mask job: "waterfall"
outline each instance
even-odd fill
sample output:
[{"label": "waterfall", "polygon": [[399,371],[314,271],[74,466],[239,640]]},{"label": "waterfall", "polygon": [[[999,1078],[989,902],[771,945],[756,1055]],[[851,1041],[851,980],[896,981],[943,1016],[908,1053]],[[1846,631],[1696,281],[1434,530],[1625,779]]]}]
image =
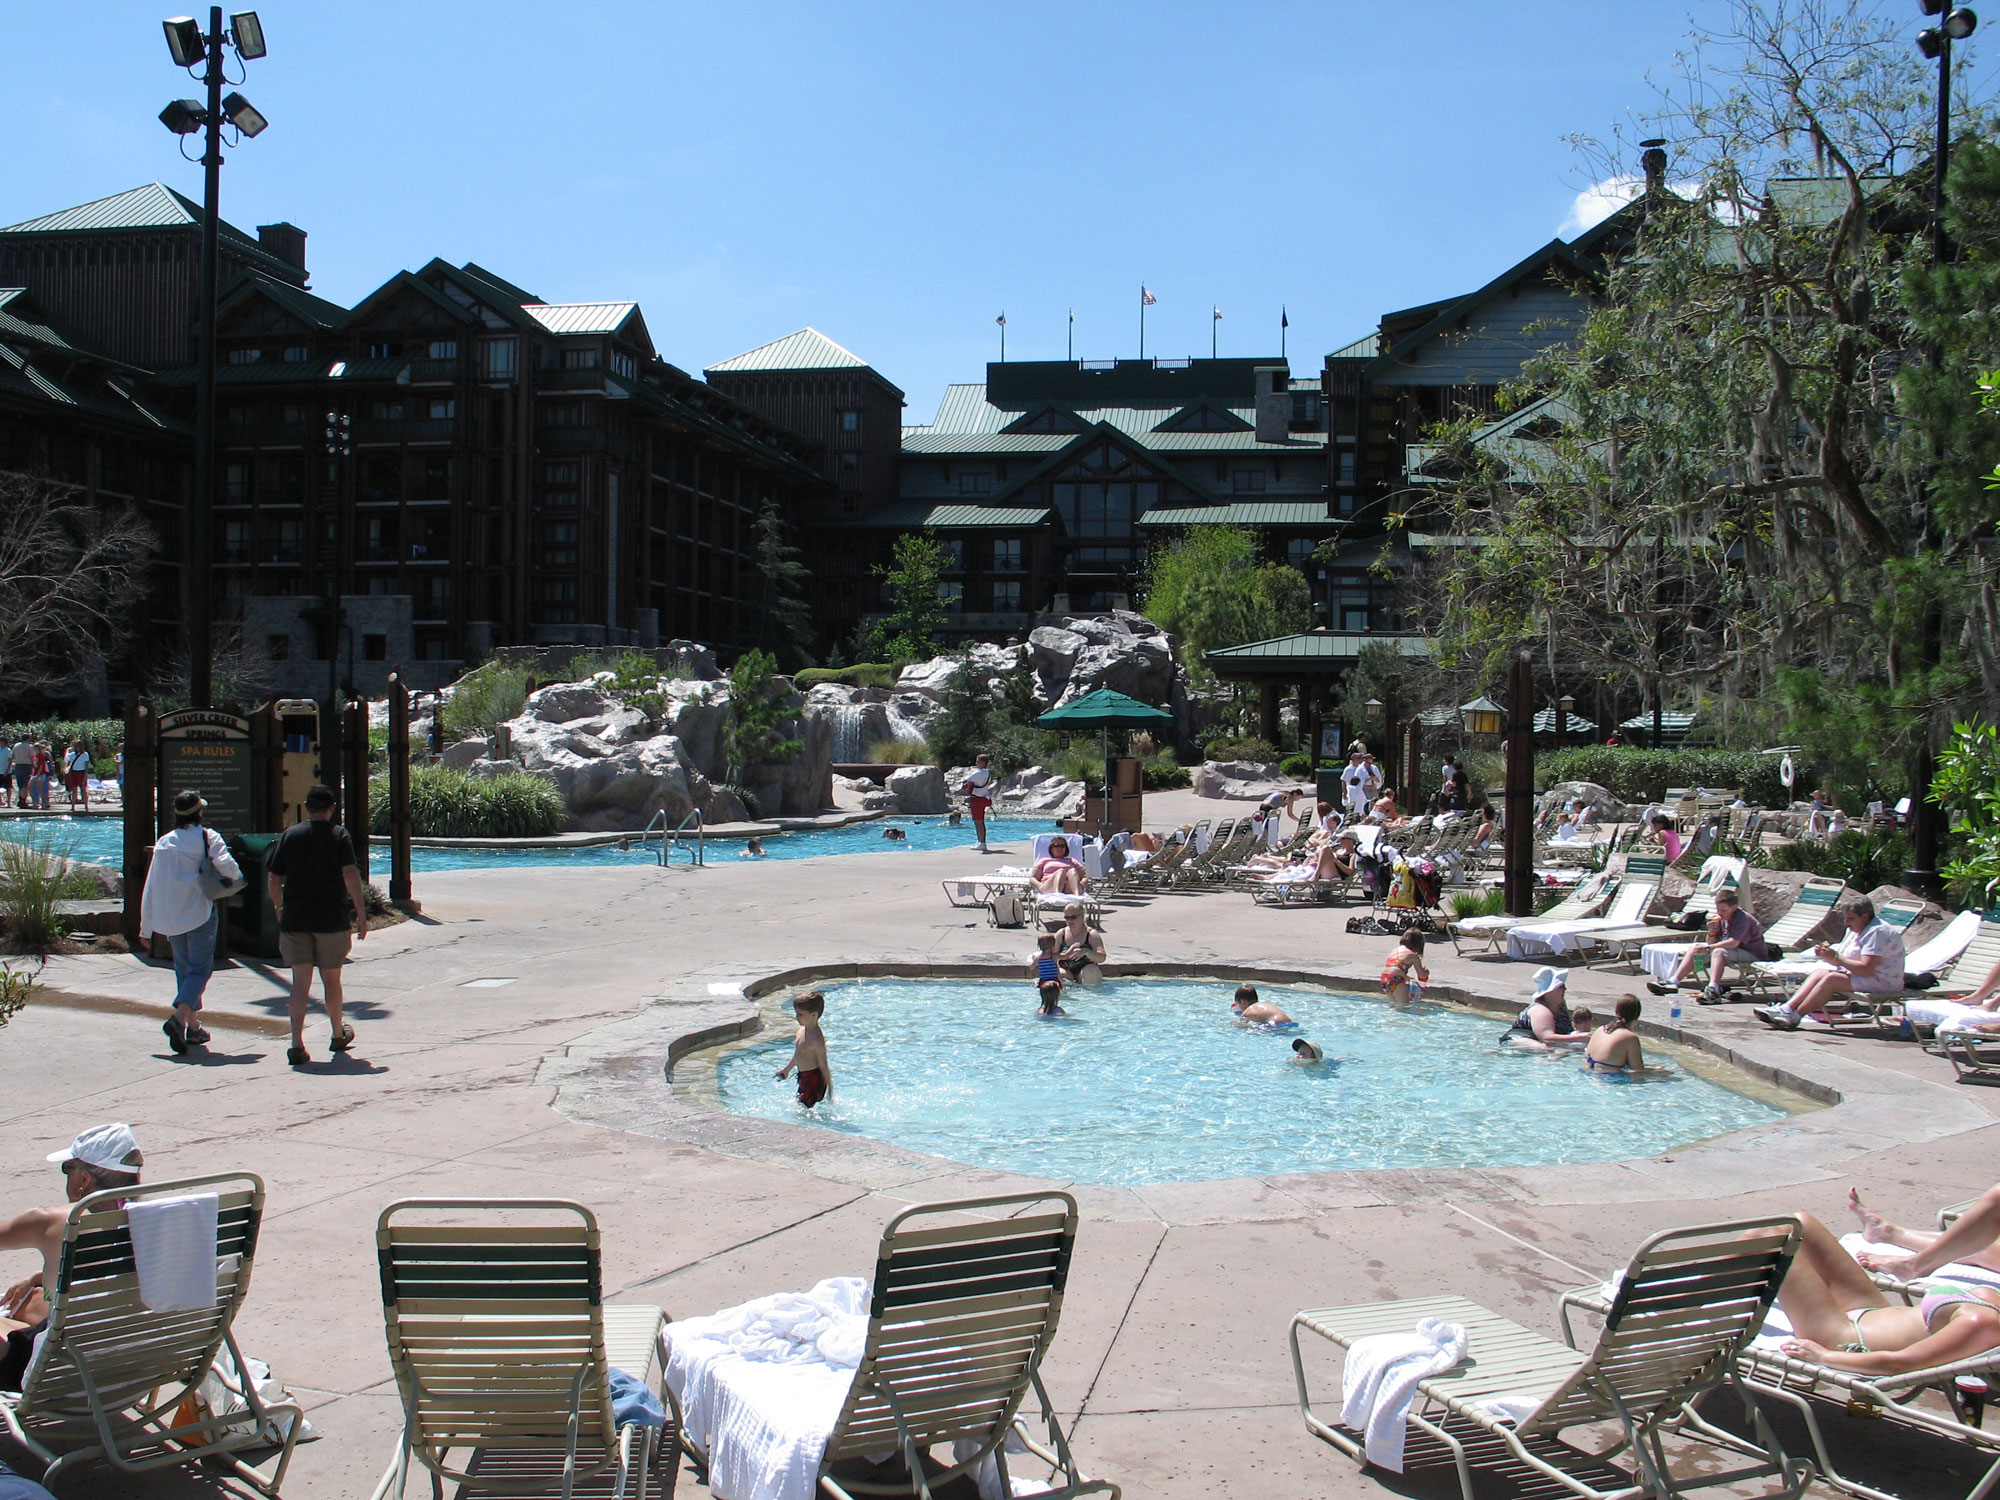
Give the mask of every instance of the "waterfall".
[{"label": "waterfall", "polygon": [[861,762],[864,753],[868,718],[867,705],[854,704],[828,705],[820,710],[830,721],[833,733],[831,759],[835,764],[849,764]]}]

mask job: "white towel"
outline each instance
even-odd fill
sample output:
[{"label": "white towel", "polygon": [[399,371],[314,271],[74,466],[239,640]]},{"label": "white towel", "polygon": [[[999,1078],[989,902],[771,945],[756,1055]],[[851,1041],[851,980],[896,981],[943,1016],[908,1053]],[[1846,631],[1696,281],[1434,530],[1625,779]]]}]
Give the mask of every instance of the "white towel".
[{"label": "white towel", "polygon": [[1464,1327],[1441,1319],[1425,1318],[1412,1334],[1370,1336],[1358,1340],[1347,1350],[1342,1373],[1343,1399],[1341,1425],[1365,1433],[1365,1454],[1369,1462],[1392,1472],[1403,1472],[1408,1413],[1419,1381],[1450,1370],[1465,1357],[1469,1338]]},{"label": "white towel", "polygon": [[165,1312],[214,1307],[217,1295],[217,1246],[218,1195],[211,1193],[169,1198],[143,1199],[131,1203],[127,1209],[142,1303],[152,1311]]}]

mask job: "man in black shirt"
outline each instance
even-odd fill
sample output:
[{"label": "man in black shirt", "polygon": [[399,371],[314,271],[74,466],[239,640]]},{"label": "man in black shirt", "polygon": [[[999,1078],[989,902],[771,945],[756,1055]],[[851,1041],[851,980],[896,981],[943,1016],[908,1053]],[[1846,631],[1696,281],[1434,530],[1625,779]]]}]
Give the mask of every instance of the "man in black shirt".
[{"label": "man in black shirt", "polygon": [[269,895],[280,925],[280,957],[291,968],[289,1064],[297,1066],[310,1062],[303,1033],[314,968],[320,972],[332,1038],[329,1049],[342,1054],[353,1045],[354,1031],[342,1018],[341,968],[355,939],[367,938],[366,908],[351,838],[345,829],[331,821],[336,797],[327,786],[315,785],[305,796],[306,821],[287,830],[272,848],[267,863]]}]

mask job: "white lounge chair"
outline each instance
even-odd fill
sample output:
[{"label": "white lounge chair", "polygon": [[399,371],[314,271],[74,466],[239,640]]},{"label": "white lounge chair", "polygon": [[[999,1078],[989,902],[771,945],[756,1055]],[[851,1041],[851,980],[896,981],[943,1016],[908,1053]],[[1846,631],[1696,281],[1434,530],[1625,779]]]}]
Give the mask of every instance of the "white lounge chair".
[{"label": "white lounge chair", "polygon": [[[1407,1420],[1411,1427],[1443,1444],[1455,1463],[1464,1500],[1475,1500],[1465,1440],[1482,1435],[1500,1440],[1515,1460],[1587,1500],[1672,1500],[1687,1491],[1772,1476],[1780,1480],[1776,1495],[1793,1500],[1810,1480],[1811,1468],[1786,1456],[1736,1369],[1736,1358],[1760,1328],[1796,1251],[1800,1229],[1795,1217],[1696,1226],[1657,1234],[1640,1245],[1604,1308],[1604,1328],[1587,1354],[1458,1296],[1438,1296],[1301,1312],[1291,1322],[1290,1345],[1301,1414],[1309,1431],[1366,1466],[1361,1436],[1321,1419],[1312,1408],[1299,1335],[1309,1332],[1347,1349],[1364,1336],[1407,1334],[1419,1319],[1436,1317],[1467,1329],[1467,1355],[1453,1370],[1419,1381]],[[1676,1433],[1754,1457],[1753,1465],[1730,1473],[1672,1474],[1661,1438]],[[1693,1406],[1703,1396],[1725,1386],[1742,1398],[1755,1437],[1748,1442],[1698,1417]],[[1556,1445],[1565,1428],[1611,1421],[1623,1427],[1623,1440],[1606,1454],[1588,1455]],[[1586,1461],[1601,1471],[1619,1454],[1630,1454],[1629,1484],[1606,1490],[1562,1459]]]},{"label": "white lounge chair", "polygon": [[1634,879],[1627,875],[1602,917],[1555,921],[1539,920],[1512,928],[1505,937],[1508,957],[1519,960],[1539,960],[1589,948],[1594,933],[1634,928],[1642,923],[1658,889],[1656,880]]},{"label": "white lounge chair", "polygon": [[1479,944],[1474,951],[1496,952],[1511,929],[1532,922],[1588,918],[1602,908],[1617,882],[1617,874],[1607,869],[1589,876],[1547,911],[1534,917],[1494,916],[1468,918],[1449,922],[1447,930],[1458,956],[1464,956],[1467,943]]}]

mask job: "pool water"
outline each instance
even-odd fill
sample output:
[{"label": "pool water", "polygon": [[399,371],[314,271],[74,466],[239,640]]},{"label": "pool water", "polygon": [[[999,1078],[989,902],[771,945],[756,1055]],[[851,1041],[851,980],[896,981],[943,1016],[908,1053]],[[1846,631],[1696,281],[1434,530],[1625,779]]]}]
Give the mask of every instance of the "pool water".
[{"label": "pool water", "polygon": [[[1786,1111],[1681,1070],[1639,1082],[1585,1074],[1576,1059],[1500,1047],[1503,1022],[1426,1004],[1402,1010],[1378,999],[1300,988],[1261,987],[1261,993],[1301,1024],[1296,1031],[1268,1032],[1233,1023],[1230,982],[1127,979],[1064,992],[1069,1019],[1038,1020],[1034,990],[1022,982],[873,980],[827,986],[826,1033],[837,1096],[808,1113],[773,1075],[789,1056],[790,1030],[722,1055],[716,1069],[720,1098],[729,1111],[870,1137],[977,1166],[1084,1184],[1138,1185],[1310,1171],[1554,1164],[1632,1159],[1783,1117]],[[1302,1034],[1324,1047],[1328,1062],[1311,1068],[1291,1063],[1291,1039]]]},{"label": "pool water", "polygon": [[[997,848],[995,856],[979,856],[970,823],[952,827],[942,817],[876,819],[840,828],[790,832],[764,837],[763,844],[771,859],[794,859],[853,853],[886,853],[961,848],[980,863],[968,869],[988,868],[1006,857],[1025,864],[1033,836],[1055,829],[1053,819],[988,820],[989,846]],[[658,863],[658,842],[646,850],[619,850],[615,844],[563,849],[500,850],[412,848],[413,874],[528,867],[546,869]],[[0,822],[0,838],[29,840],[84,861],[117,867],[122,861],[122,826],[119,818],[57,818]],[[710,841],[705,854],[710,861],[734,861],[744,844],[741,839]],[[371,842],[370,860],[377,873],[386,870],[387,843],[379,838]],[[902,828],[904,840],[884,838],[885,828]],[[688,855],[682,850],[674,855],[676,864],[685,863]]]}]

